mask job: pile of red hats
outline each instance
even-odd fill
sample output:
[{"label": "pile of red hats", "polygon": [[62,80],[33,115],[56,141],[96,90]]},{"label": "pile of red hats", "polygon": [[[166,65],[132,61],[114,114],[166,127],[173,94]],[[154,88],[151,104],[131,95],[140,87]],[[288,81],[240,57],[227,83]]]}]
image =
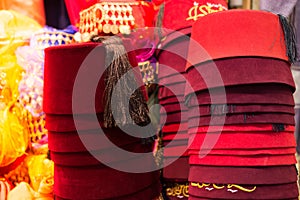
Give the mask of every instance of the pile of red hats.
[{"label": "pile of red hats", "polygon": [[188,80],[191,86],[186,88],[185,93],[188,104],[189,160],[190,167],[189,176],[189,199],[298,199],[297,174],[295,166],[294,111],[293,93],[295,88],[290,69],[290,63],[287,54],[287,42],[284,29],[279,16],[268,12],[248,10],[230,10],[230,11],[215,13],[199,19],[193,26],[189,48],[188,62],[186,70]]},{"label": "pile of red hats", "polygon": [[[168,188],[176,187],[174,184],[186,185],[188,178],[189,165],[188,164],[187,146],[188,142],[187,123],[187,109],[184,104],[185,74],[185,67],[187,52],[189,41],[189,37],[185,35],[181,35],[180,37],[175,39],[168,44],[163,44],[162,48],[158,55],[159,68],[158,79],[159,86],[158,97],[161,108],[160,115],[162,138],[164,150],[163,157],[163,162],[164,166],[163,171],[163,177],[165,185]],[[184,196],[187,200],[187,195],[183,192],[180,194],[176,194],[169,189],[166,190],[169,197],[177,199],[177,196]]]},{"label": "pile of red hats", "polygon": [[162,40],[157,51],[157,58],[159,65],[158,82],[159,86],[158,99],[161,106],[160,116],[163,147],[163,163],[164,167],[162,171],[163,181],[168,199],[188,199],[188,179],[189,167],[187,150],[188,140],[187,122],[188,118],[188,112],[187,108],[184,104],[184,98],[186,79],[186,74],[185,69],[189,43],[192,26],[197,19],[211,13],[227,10],[227,3],[223,0],[203,0],[191,1],[174,0],[170,1],[164,1],[159,12],[156,24],[159,26]]},{"label": "pile of red hats", "polygon": [[[106,49],[104,45],[97,43],[80,43],[82,44],[65,45],[47,48],[45,54],[44,110],[46,114],[46,127],[49,132],[49,145],[50,155],[55,164],[54,183],[54,192],[56,199],[145,199],[145,197],[150,200],[156,198],[160,192],[159,175],[157,171],[151,169],[157,169],[152,154],[152,145],[146,145],[142,143],[140,138],[134,137],[129,135],[119,128],[103,128],[103,91],[105,87],[104,76],[101,77],[101,71],[105,69]],[[149,169],[147,172],[136,173],[130,171],[130,166],[137,166],[141,169]],[[122,156],[116,149],[117,147],[129,153],[130,156]],[[134,62],[136,57],[129,53],[129,60]],[[85,75],[82,80],[78,82],[84,73]],[[90,103],[85,100],[91,98]],[[136,63],[132,65],[137,67]]]}]

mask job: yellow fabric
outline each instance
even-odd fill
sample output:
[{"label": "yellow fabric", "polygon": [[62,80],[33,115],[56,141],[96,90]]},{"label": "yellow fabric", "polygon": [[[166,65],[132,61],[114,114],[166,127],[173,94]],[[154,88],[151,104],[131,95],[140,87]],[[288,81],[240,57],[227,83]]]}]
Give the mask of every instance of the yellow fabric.
[{"label": "yellow fabric", "polygon": [[42,0],[27,0],[23,1],[17,0],[1,0],[0,3],[0,9],[3,10],[13,10],[17,12],[32,18],[39,22],[40,25],[43,26],[45,25],[45,20],[44,1]]},{"label": "yellow fabric", "polygon": [[10,164],[16,160],[16,159],[24,154],[28,146],[29,138],[28,131],[21,119],[22,112],[23,108],[18,107],[13,104],[7,106],[4,110],[0,110],[0,163],[0,167],[6,166]]},{"label": "yellow fabric", "polygon": [[47,159],[45,153],[40,155],[31,155],[26,158],[31,182],[30,184],[23,182],[19,183],[14,189],[9,192],[7,200],[53,200],[54,198],[53,194],[54,176],[54,164],[52,160]]},{"label": "yellow fabric", "polygon": [[34,198],[34,192],[33,190],[28,183],[24,182],[21,182],[20,184],[16,186],[13,190],[10,191],[8,195],[7,200],[33,200]]},{"label": "yellow fabric", "polygon": [[31,18],[25,15],[23,15],[15,11],[11,10],[0,10],[0,39],[1,43],[7,45],[8,43],[13,41],[16,42],[16,39],[21,40],[28,40],[33,34],[35,32],[41,29],[42,27],[38,22]]},{"label": "yellow fabric", "polygon": [[[46,158],[47,154],[42,154],[40,155],[33,155],[28,158],[28,163],[27,161],[28,167],[28,171],[31,182],[31,185],[33,189],[37,192],[39,191],[40,192],[48,194],[50,190],[50,192],[52,192],[51,185],[53,185],[51,177],[53,177],[54,173],[54,162]],[[41,185],[43,185],[42,187],[41,189]],[[46,187],[50,187],[50,189],[48,188]]]},{"label": "yellow fabric", "polygon": [[26,16],[20,14],[14,11],[6,10],[0,10],[0,142],[0,167],[6,166],[14,162],[19,157],[25,153],[29,143],[29,136],[26,118],[26,111],[23,105],[17,104],[19,95],[18,88],[22,75],[23,70],[17,63],[15,52],[18,47],[28,44],[29,39],[33,33],[42,28],[36,21]]}]

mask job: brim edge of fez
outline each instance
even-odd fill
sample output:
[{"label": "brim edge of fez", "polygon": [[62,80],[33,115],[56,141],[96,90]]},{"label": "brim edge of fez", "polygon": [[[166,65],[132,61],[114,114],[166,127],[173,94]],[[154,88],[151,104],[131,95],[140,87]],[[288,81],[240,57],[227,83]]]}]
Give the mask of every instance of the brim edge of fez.
[{"label": "brim edge of fez", "polygon": [[[196,21],[192,29],[191,40],[189,50],[188,61],[186,66],[186,70],[195,64],[211,60],[222,58],[242,56],[256,56],[276,58],[289,61],[287,54],[284,34],[278,15],[266,11],[256,10],[250,10],[235,9],[221,12],[213,13]],[[200,44],[203,49],[196,51]],[[192,55],[194,52],[198,52],[199,56]],[[266,30],[267,27],[273,27]],[[223,51],[225,47],[227,51]]]}]

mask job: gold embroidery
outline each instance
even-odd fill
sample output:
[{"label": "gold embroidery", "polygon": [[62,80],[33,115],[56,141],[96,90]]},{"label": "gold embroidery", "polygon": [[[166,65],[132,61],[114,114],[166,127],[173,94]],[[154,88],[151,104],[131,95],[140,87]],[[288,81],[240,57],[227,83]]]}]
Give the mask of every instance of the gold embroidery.
[{"label": "gold embroidery", "polygon": [[226,10],[228,9],[220,4],[214,4],[208,3],[205,5],[199,5],[199,3],[195,2],[193,7],[189,9],[188,14],[188,18],[187,16],[186,20],[192,20],[196,21],[199,18],[211,13],[219,12],[220,11]]},{"label": "gold embroidery", "polygon": [[197,183],[191,182],[191,186],[192,186],[200,188],[206,187],[211,185],[209,184],[201,183]]},{"label": "gold embroidery", "polygon": [[[216,184],[212,184],[212,188],[209,188],[209,192],[210,191],[214,189],[219,189],[217,190],[224,189],[225,189],[226,186],[227,191],[230,192],[234,193],[240,191],[246,192],[250,193],[255,191],[257,187],[255,185],[253,188],[249,189],[242,186],[236,184],[232,184],[222,185],[220,186]],[[191,182],[191,186],[200,188],[204,188],[204,186],[206,190],[208,186],[211,186],[211,184],[203,183],[199,183]]]},{"label": "gold embroidery", "polygon": [[146,86],[147,86],[154,82],[155,80],[155,69],[154,71],[152,64],[151,66],[150,61],[146,61],[144,62],[139,62],[138,65],[140,69],[142,76],[143,81]]},{"label": "gold embroidery", "polygon": [[238,185],[234,184],[228,184],[227,187],[228,189],[232,189],[230,188],[234,187],[240,190],[246,192],[250,192],[248,193],[255,191],[256,190],[256,186],[255,185],[252,189],[248,189]]},{"label": "gold embroidery", "polygon": [[[112,33],[113,34],[118,34],[119,32],[123,34],[129,34],[131,30],[135,25],[135,19],[133,15],[133,10],[132,6],[137,6],[141,4],[138,2],[100,2],[102,3],[97,3],[86,9],[82,10],[79,14],[80,16],[79,31],[81,35],[87,33],[90,35],[104,34],[102,33],[108,34]],[[84,40],[82,38],[78,38],[78,41]]]},{"label": "gold embroidery", "polygon": [[213,187],[216,189],[222,189],[226,186],[223,186],[225,185],[219,186],[215,184],[213,184]]},{"label": "gold embroidery", "polygon": [[188,191],[189,185],[187,184],[175,184],[175,186],[174,187],[170,187],[166,189],[166,192],[168,196],[172,196],[176,197],[175,196],[179,198],[188,197],[189,197]]}]

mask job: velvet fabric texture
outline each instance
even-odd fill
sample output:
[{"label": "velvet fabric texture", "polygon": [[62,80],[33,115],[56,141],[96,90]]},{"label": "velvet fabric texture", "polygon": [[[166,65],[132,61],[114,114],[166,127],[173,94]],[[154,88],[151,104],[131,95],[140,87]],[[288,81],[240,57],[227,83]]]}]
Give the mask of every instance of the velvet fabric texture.
[{"label": "velvet fabric texture", "polygon": [[[187,78],[194,91],[199,91],[220,87],[234,86],[239,85],[262,84],[273,83],[289,85],[293,93],[295,90],[295,86],[291,72],[290,65],[287,61],[277,59],[262,57],[237,57],[233,58],[228,58],[220,59],[209,62],[202,63],[192,68],[187,71]],[[218,80],[216,74],[220,74],[221,81]]]},{"label": "velvet fabric texture", "polygon": [[[196,197],[201,197],[205,199],[209,198],[214,199],[241,199],[245,200],[252,199],[272,199],[276,200],[281,199],[297,199],[298,195],[298,190],[297,183],[295,182],[293,183],[283,184],[265,185],[248,185],[246,184],[241,186],[248,189],[252,189],[256,186],[256,189],[252,192],[246,192],[239,190],[234,187],[227,188],[226,186],[222,189],[215,189],[211,190],[205,189],[206,187],[201,188],[195,187],[189,187],[189,199],[199,199]],[[231,192],[226,189],[233,189],[233,191],[238,190],[235,192]],[[210,188],[212,187],[207,187]]]},{"label": "velvet fabric texture", "polygon": [[[294,111],[290,108],[295,105],[292,96],[295,88],[290,69],[290,50],[286,43],[281,18],[274,14],[262,11],[244,10],[232,10],[225,12],[215,13],[198,20],[192,28],[191,39],[197,42],[190,42],[186,69],[187,79],[191,86],[185,85],[185,102],[188,108],[188,128],[189,140],[188,151],[190,168],[189,173],[189,200],[204,199],[294,199],[298,197],[295,149],[296,144],[293,132],[294,128]],[[163,91],[172,98],[179,90],[173,87],[174,91],[167,90]],[[269,25],[273,27],[269,30],[265,29]]]},{"label": "velvet fabric texture", "polygon": [[192,95],[189,101],[189,106],[198,105],[224,104],[263,104],[261,105],[270,104],[277,104],[294,106],[295,105],[293,97],[292,92],[288,86],[273,83],[271,84],[264,84],[246,85],[230,87],[223,88],[209,89],[209,91],[197,92],[196,95]]},{"label": "velvet fabric texture", "polygon": [[[163,163],[164,167],[162,172],[163,184],[167,181],[172,183],[187,182],[189,167],[187,153],[186,151],[176,153],[175,155],[169,153],[169,150],[173,148],[178,149],[187,149],[188,139],[187,126],[181,127],[181,130],[177,129],[178,130],[173,129],[169,131],[163,128],[169,124],[176,126],[187,121],[187,117],[185,114],[187,110],[183,102],[185,86],[185,68],[187,53],[189,42],[189,34],[191,30],[190,24],[188,27],[179,27],[184,28],[182,32],[175,32],[171,33],[162,41],[158,47],[159,48],[156,52],[156,56],[159,63],[158,84],[159,84],[158,93],[159,104],[163,107],[172,103],[171,107],[175,105],[180,108],[171,113],[169,109],[160,109],[160,120],[162,128],[162,143],[164,148],[163,155]],[[182,100],[179,102],[175,99],[174,103],[163,91],[167,89],[171,91],[176,87],[178,90],[176,95],[180,95]],[[186,2],[177,1],[175,2],[165,2],[167,7],[163,16],[163,21],[162,28],[171,28],[169,27],[165,27],[165,17],[168,18],[166,14],[170,12],[168,6],[170,4],[178,6],[182,3],[185,4]],[[163,30],[165,35],[170,30]],[[179,136],[175,138],[169,134]],[[179,198],[170,196],[170,198],[177,199]],[[178,159],[170,159],[170,157],[175,157]],[[183,114],[184,118],[179,116]],[[174,23],[170,21],[166,23]],[[171,160],[171,164],[167,162]],[[170,138],[174,139],[171,142]],[[169,24],[175,28],[173,25]]]},{"label": "velvet fabric texture", "polygon": [[[50,114],[78,114],[97,113],[102,113],[104,109],[103,106],[103,100],[104,76],[100,77],[96,77],[99,81],[96,88],[95,101],[95,110],[91,109],[91,106],[84,102],[85,97],[80,97],[83,99],[77,99],[76,104],[78,113],[73,113],[72,104],[73,87],[79,71],[81,67],[87,66],[91,69],[98,71],[103,68],[104,70],[106,53],[105,47],[100,43],[83,43],[79,44],[76,44],[60,46],[55,46],[45,49],[44,89],[44,99],[43,108],[45,113]],[[133,67],[137,67],[136,55],[134,51],[131,51],[131,46],[130,48],[131,40],[127,39],[123,43],[127,50],[130,63]],[[89,88],[93,88],[93,83],[86,83],[79,89]],[[141,75],[136,73],[135,73],[137,81],[141,80]],[[65,95],[57,95],[57,91],[61,91]],[[142,90],[145,94],[145,88],[141,87]]]},{"label": "velvet fabric texture", "polygon": [[[54,180],[57,184],[54,185],[54,191],[56,195],[65,199],[121,199],[125,196],[124,199],[137,199],[138,197],[142,198],[145,197],[151,200],[158,196],[158,185],[159,180],[157,176],[153,172],[149,173],[126,173],[104,167],[80,167],[82,168],[74,167],[68,167],[56,165],[55,168],[55,175]],[[143,192],[139,194],[138,193],[146,189],[150,189],[152,193],[145,193],[149,196],[144,196]],[[105,175],[106,178],[102,177]],[[138,179],[139,181],[133,180]],[[107,183],[111,182],[111,184]]]},{"label": "velvet fabric texture", "polygon": [[207,133],[191,133],[189,138],[190,142],[189,148],[194,149],[200,149],[200,147],[203,149],[211,149],[211,146],[202,146],[205,136],[212,137],[218,137],[218,141],[216,143],[213,147],[213,149],[241,149],[248,150],[275,148],[295,147],[296,143],[293,137],[293,132],[284,132],[286,131],[278,132],[254,132],[256,131],[250,132],[245,132],[238,131],[234,132],[226,132],[216,133],[220,135],[212,133],[205,134]]},{"label": "velvet fabric texture", "polygon": [[[227,12],[219,12],[211,14],[206,17],[201,18],[193,25],[191,36],[196,42],[189,45],[189,49],[187,69],[200,63],[211,60],[215,60],[221,58],[225,58],[245,56],[256,57],[256,56],[263,57],[267,57],[280,59],[288,61],[288,58],[286,54],[286,45],[284,39],[284,34],[278,16],[269,12],[253,10],[234,10],[234,9]],[[266,31],[266,27],[272,27],[272,28]],[[241,28],[237,29],[236,27],[248,27],[246,28]],[[226,51],[224,51],[224,47],[226,47]]]},{"label": "velvet fabric texture", "polygon": [[[140,166],[146,168],[153,167],[154,170],[157,167],[152,154],[152,144],[143,144],[141,138],[134,137],[129,135],[119,128],[103,128],[103,91],[105,86],[103,77],[93,77],[99,79],[94,99],[95,107],[82,103],[86,97],[82,96],[81,99],[76,99],[78,106],[77,113],[74,113],[72,107],[74,103],[72,99],[74,84],[81,66],[94,67],[95,70],[105,67],[106,52],[103,45],[98,43],[84,43],[72,45],[52,47],[45,50],[45,65],[44,108],[46,115],[46,126],[49,131],[49,143],[50,157],[55,162],[54,193],[57,199],[119,199],[130,200],[147,198],[151,200],[160,195],[159,171],[140,173],[130,173],[116,170],[106,165],[111,164],[121,167]],[[136,154],[126,157],[113,153],[116,146],[130,152],[141,153],[150,153],[145,156]],[[133,66],[137,66],[134,51],[128,55]],[[85,83],[81,89],[88,89],[93,86]],[[101,140],[101,137],[107,137],[111,143],[106,142]],[[136,76],[138,82],[140,79],[140,74]],[[85,59],[89,56],[93,56],[93,59]],[[88,142],[88,147],[84,145]],[[96,76],[94,73],[90,76]]]},{"label": "velvet fabric texture", "polygon": [[[200,182],[207,183],[214,179],[216,184],[233,183],[238,184],[242,184],[246,183],[255,185],[255,184],[259,185],[266,184],[277,184],[292,183],[297,181],[297,170],[294,165],[290,165],[269,167],[233,167],[218,166],[214,167],[212,166],[198,165],[190,165],[191,171],[189,175],[189,180],[193,182]],[[259,176],[261,178],[255,178]],[[276,174],[276,176],[273,175]]]}]

